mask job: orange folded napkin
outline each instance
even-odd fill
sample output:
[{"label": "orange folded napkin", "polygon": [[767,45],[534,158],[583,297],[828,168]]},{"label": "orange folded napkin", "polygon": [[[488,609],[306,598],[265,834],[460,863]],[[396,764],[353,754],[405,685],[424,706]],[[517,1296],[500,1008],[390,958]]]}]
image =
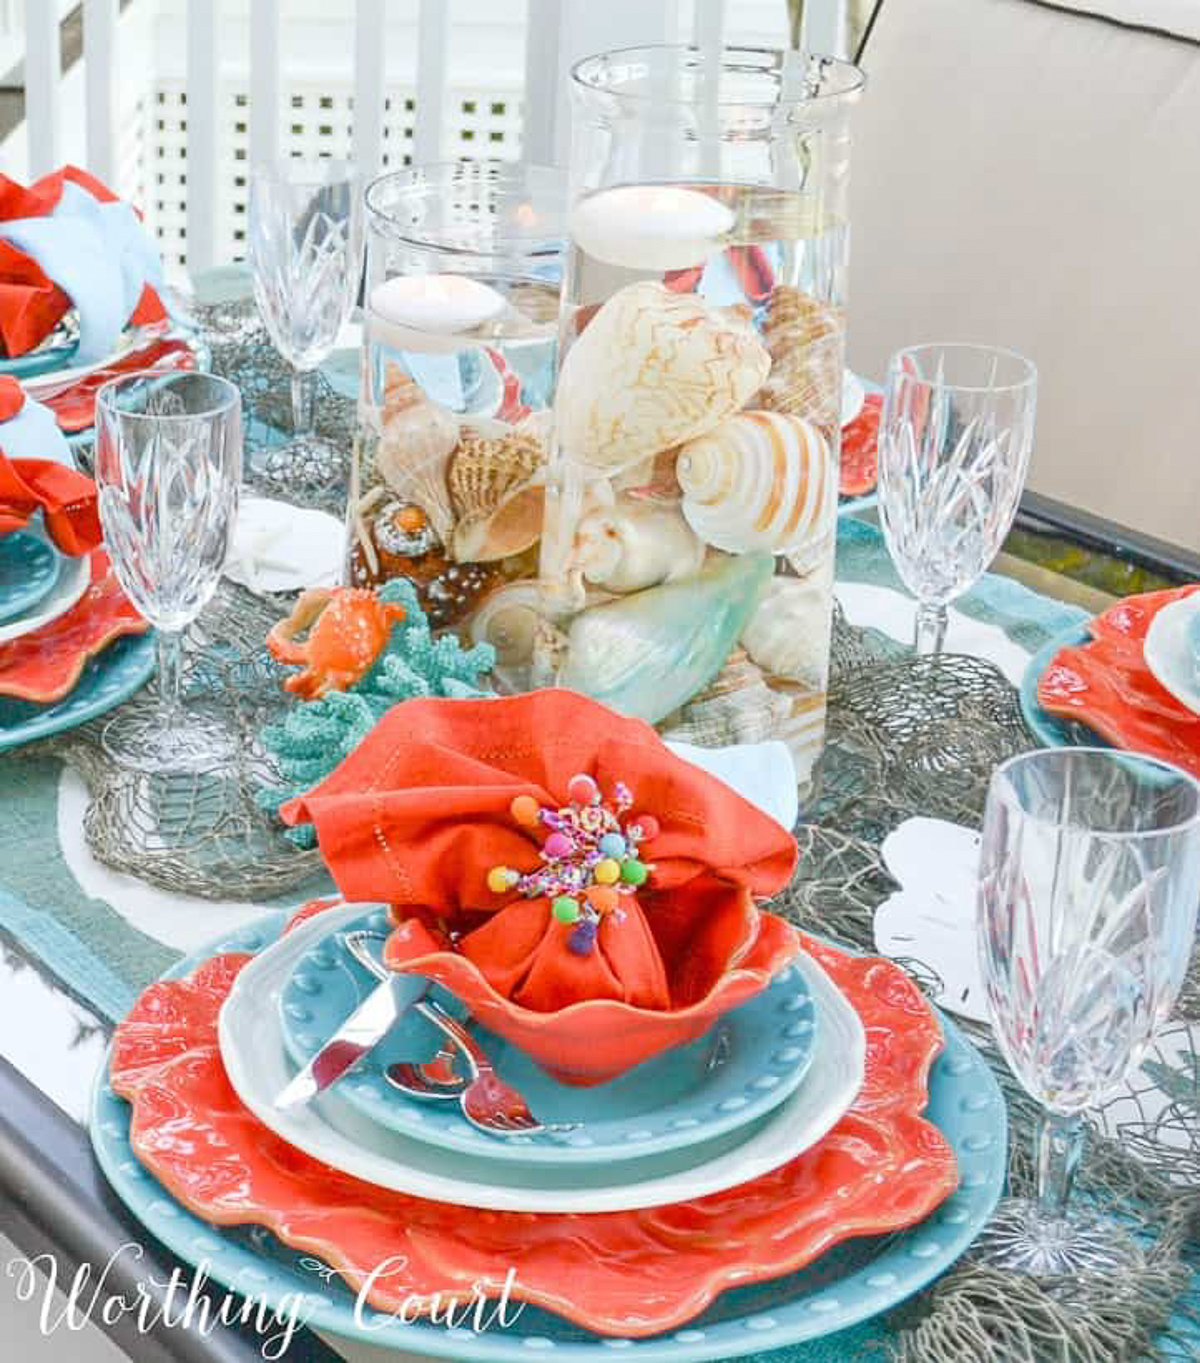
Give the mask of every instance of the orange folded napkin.
[{"label": "orange folded napkin", "polygon": [[389,946],[389,963],[422,972],[422,960],[449,952],[474,964],[494,993],[527,1009],[548,1012],[593,999],[617,1000],[643,1010],[692,1008],[755,947],[761,926],[753,898],[772,895],[789,882],[797,850],[791,834],[720,781],[671,753],[651,727],[568,690],[547,690],[516,697],[481,700],[416,699],[394,707],[350,756],[318,787],[280,809],[286,823],[313,822],[327,866],[347,900],[387,900],[401,926]]},{"label": "orange folded napkin", "polygon": [[[38,509],[43,511],[45,525],[56,546],[65,554],[75,556],[89,552],[100,544],[102,535],[97,506],[96,488],[92,480],[55,458],[8,458],[4,452],[5,424],[22,418],[27,404],[33,407],[18,382],[10,376],[0,376],[0,534],[23,528]],[[63,438],[49,415],[48,436],[61,444]]]}]

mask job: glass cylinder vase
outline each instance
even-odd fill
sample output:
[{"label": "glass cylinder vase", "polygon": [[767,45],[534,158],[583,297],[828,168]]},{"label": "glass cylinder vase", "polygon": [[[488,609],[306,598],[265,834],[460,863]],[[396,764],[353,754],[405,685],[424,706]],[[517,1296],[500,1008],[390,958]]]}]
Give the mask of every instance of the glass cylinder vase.
[{"label": "glass cylinder vase", "polygon": [[488,637],[498,646],[500,673],[510,689],[526,684],[530,646],[505,642],[508,634],[532,637],[557,341],[566,194],[565,176],[551,169],[494,162],[465,162],[417,167],[383,176],[368,187],[362,381],[348,501],[348,582],[371,587],[401,576],[411,579],[432,628],[455,631],[468,643]]},{"label": "glass cylinder vase", "polygon": [[843,382],[850,112],[864,81],[849,63],[796,52],[666,47],[620,51],[586,59],[573,71],[573,142],[553,461],[541,558],[545,613],[536,643],[534,678],[571,687],[654,724],[669,737],[709,746],[782,737],[789,745],[803,789],[822,750],[828,670]]}]

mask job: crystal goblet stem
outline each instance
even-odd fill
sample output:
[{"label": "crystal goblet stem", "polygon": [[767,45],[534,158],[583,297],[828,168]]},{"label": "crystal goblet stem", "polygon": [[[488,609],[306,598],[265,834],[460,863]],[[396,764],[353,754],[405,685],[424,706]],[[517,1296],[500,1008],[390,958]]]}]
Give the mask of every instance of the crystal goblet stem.
[{"label": "crystal goblet stem", "polygon": [[1075,1175],[1083,1151],[1084,1133],[1082,1118],[1077,1114],[1067,1116],[1044,1109],[1040,1115],[1035,1138],[1037,1209],[1040,1216],[1047,1220],[1058,1220],[1065,1217]]},{"label": "crystal goblet stem", "polygon": [[915,617],[914,649],[917,654],[926,655],[938,654],[943,651],[948,621],[948,608],[942,604],[922,602],[918,604]]},{"label": "crystal goblet stem", "polygon": [[293,434],[297,439],[311,437],[315,432],[315,408],[316,386],[314,371],[294,369],[291,376],[291,398],[293,425]]}]

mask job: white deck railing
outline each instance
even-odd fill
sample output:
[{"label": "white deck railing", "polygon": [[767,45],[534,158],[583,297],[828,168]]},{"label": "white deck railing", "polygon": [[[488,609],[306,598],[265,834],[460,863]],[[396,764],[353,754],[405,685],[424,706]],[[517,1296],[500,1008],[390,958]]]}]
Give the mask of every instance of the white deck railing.
[{"label": "white deck railing", "polygon": [[[76,70],[64,78],[59,66],[59,5],[45,0],[24,0],[26,95],[24,148],[6,144],[3,168],[35,178],[71,155],[107,182],[144,201],[162,239],[175,234],[173,260],[199,269],[225,258],[240,235],[225,219],[244,211],[246,164],[268,160],[297,144],[298,117],[286,118],[308,98],[297,94],[296,64],[282,56],[293,29],[306,21],[338,35],[341,49],[308,51],[303,63],[313,103],[326,110],[334,102],[316,93],[321,68],[350,69],[343,114],[352,135],[347,150],[367,175],[401,160],[430,161],[453,155],[518,154],[536,162],[564,162],[568,134],[567,69],[579,57],[608,47],[687,40],[710,46],[725,37],[783,42],[787,31],[787,0],[342,0],[342,5],[308,0],[134,0],[122,14],[118,0],[83,0],[82,88]],[[519,146],[503,127],[463,132],[454,144],[449,113],[472,107],[455,72],[473,32],[473,81],[479,86],[482,71],[521,106]],[[807,45],[816,50],[841,50],[846,0],[808,0]],[[523,72],[487,47],[501,29],[523,32]],[[182,83],[168,89],[171,73],[151,69],[170,51],[183,56]],[[399,58],[412,61],[401,85],[411,125],[396,116]],[[132,182],[123,161],[132,144],[143,162]],[[238,113],[231,118],[229,71],[247,92],[235,96]],[[397,25],[407,25],[409,51],[397,52]],[[140,85],[147,93],[134,109],[130,92]],[[331,113],[320,132],[337,136]]]}]

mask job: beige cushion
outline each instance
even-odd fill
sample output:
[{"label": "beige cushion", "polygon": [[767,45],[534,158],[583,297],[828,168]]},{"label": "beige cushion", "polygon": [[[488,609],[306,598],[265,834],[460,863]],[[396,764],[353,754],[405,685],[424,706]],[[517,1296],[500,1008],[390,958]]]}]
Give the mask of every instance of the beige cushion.
[{"label": "beige cushion", "polygon": [[[1194,549],[1200,549],[1200,44],[1022,0],[884,0],[863,56],[870,82],[855,125],[849,343],[851,364],[862,373],[882,375],[890,351],[914,341],[973,340],[1008,345],[1034,358],[1040,372],[1038,430],[1031,481],[1033,489]],[[1156,28],[1180,20],[1180,0],[1092,0],[1098,6]]]}]

